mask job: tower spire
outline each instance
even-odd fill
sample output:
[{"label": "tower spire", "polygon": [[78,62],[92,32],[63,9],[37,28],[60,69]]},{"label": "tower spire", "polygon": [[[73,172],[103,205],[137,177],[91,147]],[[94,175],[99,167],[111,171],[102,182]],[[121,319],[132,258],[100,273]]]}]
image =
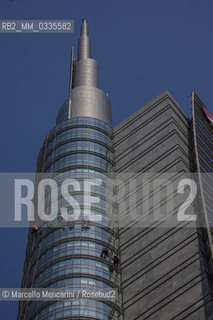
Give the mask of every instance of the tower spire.
[{"label": "tower spire", "polygon": [[85,35],[88,36],[88,25],[86,19],[82,19],[81,30],[81,35],[80,33],[81,36]]},{"label": "tower spire", "polygon": [[86,59],[91,57],[91,47],[90,40],[88,34],[88,25],[86,19],[82,19],[81,30],[80,37],[78,41],[78,60]]},{"label": "tower spire", "polygon": [[98,119],[106,123],[111,126],[112,122],[111,115],[111,104],[107,95],[103,91],[98,88],[98,65],[97,61],[91,58],[90,51],[91,50],[90,41],[88,34],[88,25],[86,19],[83,19],[81,24],[80,35],[78,42],[78,59],[74,59],[72,49],[71,60],[70,80],[69,93],[69,100],[68,119],[79,117],[88,117]]}]

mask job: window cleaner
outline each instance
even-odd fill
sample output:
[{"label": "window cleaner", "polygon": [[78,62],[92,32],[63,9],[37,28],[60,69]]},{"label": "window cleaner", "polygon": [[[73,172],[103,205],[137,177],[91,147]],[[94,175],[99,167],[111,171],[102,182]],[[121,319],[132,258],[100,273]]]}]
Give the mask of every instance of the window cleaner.
[{"label": "window cleaner", "polygon": [[102,252],[100,256],[101,257],[105,259],[107,258],[105,257],[109,257],[109,252],[108,247],[106,247],[102,249]]}]

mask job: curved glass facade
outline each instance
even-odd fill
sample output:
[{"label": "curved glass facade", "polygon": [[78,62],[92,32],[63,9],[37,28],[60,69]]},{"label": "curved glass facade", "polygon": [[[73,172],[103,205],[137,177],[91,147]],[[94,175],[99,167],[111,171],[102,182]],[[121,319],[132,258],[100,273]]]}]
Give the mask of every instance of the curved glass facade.
[{"label": "curved glass facade", "polygon": [[[103,248],[108,246],[111,257],[118,254],[118,242],[115,228],[109,227],[108,211],[113,209],[113,203],[107,197],[107,175],[112,173],[113,167],[113,153],[111,147],[111,128],[95,119],[78,118],[80,119],[70,119],[63,123],[63,132],[60,124],[51,131],[45,143],[44,155],[40,158],[44,159],[44,172],[54,174],[55,179],[58,183],[69,177],[83,180],[90,178],[97,178],[102,180],[102,186],[95,186],[92,192],[100,197],[100,202],[92,205],[92,212],[100,217],[91,223],[89,231],[82,231],[82,222],[84,211],[87,205],[81,192],[75,195],[75,199],[82,205],[81,218],[75,221],[73,228],[46,228],[44,236],[37,239],[30,261],[30,265],[26,287],[57,288],[102,288],[106,289],[113,288],[120,289],[120,275],[112,270],[112,262],[108,259],[104,259],[100,257]],[[83,299],[76,300],[62,301],[50,304],[39,302],[29,302],[25,318],[30,320],[45,319],[61,319],[68,316],[78,319],[87,317],[91,319],[117,319],[120,307],[119,300],[114,303]],[[67,207],[69,213],[69,204],[59,195],[59,209]],[[49,206],[50,194],[46,194],[46,208],[48,213]],[[85,132],[96,132],[92,137],[88,136],[84,141]],[[70,206],[70,214],[74,211]],[[62,144],[58,146],[59,138]]]}]

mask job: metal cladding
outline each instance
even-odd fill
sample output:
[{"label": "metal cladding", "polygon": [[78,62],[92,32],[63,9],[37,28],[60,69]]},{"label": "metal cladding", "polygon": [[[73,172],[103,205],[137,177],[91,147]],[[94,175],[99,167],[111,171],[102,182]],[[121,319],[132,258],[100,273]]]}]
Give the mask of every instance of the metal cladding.
[{"label": "metal cladding", "polygon": [[92,87],[84,86],[80,86],[73,90],[72,93],[71,98],[72,102],[71,109],[71,118],[78,117],[91,117],[105,122],[109,125],[111,126],[111,108],[109,108],[109,103],[108,99],[104,93],[100,89]]},{"label": "metal cladding", "polygon": [[84,59],[77,62],[76,65],[75,72],[74,85],[75,87],[84,86],[94,87],[97,88],[98,86],[98,64],[95,60],[88,58],[89,59]]},{"label": "metal cladding", "polygon": [[70,94],[71,103],[70,118],[81,117],[91,117],[103,121],[112,127],[112,117],[111,104],[107,95],[103,91],[98,88],[98,65],[95,60],[90,58],[91,54],[90,53],[91,49],[90,40],[88,36],[88,26],[86,20],[83,20],[81,27],[81,34],[78,43],[78,60],[73,60],[72,65],[73,71],[71,77],[72,86]]},{"label": "metal cladding", "polygon": [[91,56],[91,44],[90,40],[88,36],[88,25],[85,19],[83,19],[81,27],[81,32],[80,37],[78,41],[78,60],[90,58]]}]

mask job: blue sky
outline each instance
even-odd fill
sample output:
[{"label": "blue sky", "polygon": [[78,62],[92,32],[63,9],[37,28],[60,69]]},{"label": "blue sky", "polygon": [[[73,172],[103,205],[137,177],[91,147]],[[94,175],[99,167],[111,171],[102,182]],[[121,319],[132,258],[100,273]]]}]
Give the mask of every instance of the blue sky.
[{"label": "blue sky", "polygon": [[[99,62],[100,88],[108,93],[112,103],[114,124],[118,123],[164,90],[168,90],[190,117],[190,91],[196,91],[211,112],[213,112],[212,82],[213,72],[213,43],[212,39],[213,23],[213,0],[110,0],[106,1],[92,0],[0,0],[0,19],[75,19],[75,32],[71,34],[0,34],[0,81],[1,133],[0,137],[2,154],[0,160],[0,170],[8,172],[33,172],[36,167],[36,160],[41,145],[48,131],[54,126],[57,111],[68,95],[70,49],[74,45],[76,54],[81,19],[86,18],[89,23],[89,30],[92,43],[92,56]],[[26,240],[26,230],[1,230],[0,235],[1,250],[0,273],[1,287],[19,287],[21,280],[24,260]],[[1,303],[0,308],[2,319],[15,319],[17,314],[17,303]]]}]

